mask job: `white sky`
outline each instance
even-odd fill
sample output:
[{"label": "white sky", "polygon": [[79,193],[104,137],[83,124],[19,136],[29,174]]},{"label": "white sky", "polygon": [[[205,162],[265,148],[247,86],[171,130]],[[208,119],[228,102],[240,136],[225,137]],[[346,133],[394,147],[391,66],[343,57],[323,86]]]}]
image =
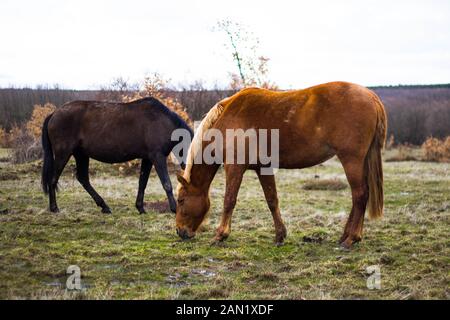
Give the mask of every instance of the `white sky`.
[{"label": "white sky", "polygon": [[201,79],[208,85],[216,82],[222,85],[228,84],[228,71],[235,71],[230,55],[224,48],[225,36],[212,30],[218,20],[228,18],[246,25],[261,40],[261,52],[271,59],[269,64],[271,79],[285,89],[298,88],[334,80],[343,80],[369,85],[436,83],[450,83],[450,0],[338,0],[291,1],[283,0],[259,1],[239,0],[178,0],[76,0],[72,1],[58,0],[0,0],[0,87],[15,85],[59,84],[66,88],[92,89],[108,83],[115,77],[121,76],[132,81],[140,80],[148,73],[158,72],[176,83],[194,82]]}]

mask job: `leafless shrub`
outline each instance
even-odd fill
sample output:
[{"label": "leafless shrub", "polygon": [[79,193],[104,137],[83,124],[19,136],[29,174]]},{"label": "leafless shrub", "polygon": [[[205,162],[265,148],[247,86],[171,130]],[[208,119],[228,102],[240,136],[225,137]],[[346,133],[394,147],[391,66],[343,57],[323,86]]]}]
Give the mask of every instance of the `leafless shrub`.
[{"label": "leafless shrub", "polygon": [[25,129],[22,128],[15,132],[13,139],[12,145],[11,160],[14,163],[23,163],[33,161],[42,158],[42,148],[41,143],[39,139],[37,139]]}]

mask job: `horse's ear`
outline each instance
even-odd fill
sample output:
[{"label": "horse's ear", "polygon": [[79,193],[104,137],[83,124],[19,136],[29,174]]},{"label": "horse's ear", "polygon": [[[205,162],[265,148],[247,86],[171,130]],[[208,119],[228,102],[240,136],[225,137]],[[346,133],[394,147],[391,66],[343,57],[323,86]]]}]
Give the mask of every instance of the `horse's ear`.
[{"label": "horse's ear", "polygon": [[189,183],[186,180],[183,176],[182,173],[177,173],[177,178],[178,182],[184,186],[185,187],[187,187]]}]

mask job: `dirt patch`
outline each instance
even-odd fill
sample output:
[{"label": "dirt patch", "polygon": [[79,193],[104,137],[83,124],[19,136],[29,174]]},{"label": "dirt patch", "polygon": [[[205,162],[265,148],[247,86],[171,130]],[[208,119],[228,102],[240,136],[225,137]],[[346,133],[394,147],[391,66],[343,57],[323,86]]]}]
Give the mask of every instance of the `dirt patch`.
[{"label": "dirt patch", "polygon": [[11,180],[18,180],[19,178],[18,174],[15,172],[11,172],[0,170],[0,181]]},{"label": "dirt patch", "polygon": [[326,239],[327,235],[327,234],[320,232],[315,232],[310,235],[306,235],[302,237],[303,242],[310,243],[321,243]]}]

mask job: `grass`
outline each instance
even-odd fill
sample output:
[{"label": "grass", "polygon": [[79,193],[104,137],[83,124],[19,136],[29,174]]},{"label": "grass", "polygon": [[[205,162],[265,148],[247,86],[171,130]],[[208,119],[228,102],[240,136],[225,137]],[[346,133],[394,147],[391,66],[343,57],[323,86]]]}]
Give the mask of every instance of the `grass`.
[{"label": "grass", "polygon": [[[209,225],[191,241],[181,242],[174,232],[174,214],[160,213],[161,201],[167,201],[156,175],[152,173],[146,195],[148,215],[138,215],[134,205],[138,176],[123,176],[109,165],[93,163],[91,182],[112,208],[113,215],[103,215],[72,175],[73,163],[69,165],[61,179],[58,200],[61,214],[47,213],[47,199],[39,188],[39,163],[20,165],[0,162],[0,299],[28,298],[33,299],[218,299],[449,299],[450,254],[449,245],[450,182],[449,177],[450,163],[394,162],[385,163],[385,219],[378,221],[366,221],[364,240],[350,251],[341,251],[336,243],[340,236],[351,206],[350,189],[325,190],[305,190],[301,187],[307,182],[324,180],[346,182],[341,165],[334,158],[323,165],[303,170],[280,170],[276,177],[282,214],[289,232],[284,247],[274,247],[273,223],[255,174],[249,171],[244,178],[233,220],[233,230],[228,240],[221,246],[209,245],[221,212],[224,189],[224,175],[220,170],[212,186],[213,209]],[[81,270],[82,291],[65,290],[66,270],[69,265],[78,265]],[[381,271],[381,290],[368,290],[366,284],[368,276],[366,267],[379,264]]]}]

